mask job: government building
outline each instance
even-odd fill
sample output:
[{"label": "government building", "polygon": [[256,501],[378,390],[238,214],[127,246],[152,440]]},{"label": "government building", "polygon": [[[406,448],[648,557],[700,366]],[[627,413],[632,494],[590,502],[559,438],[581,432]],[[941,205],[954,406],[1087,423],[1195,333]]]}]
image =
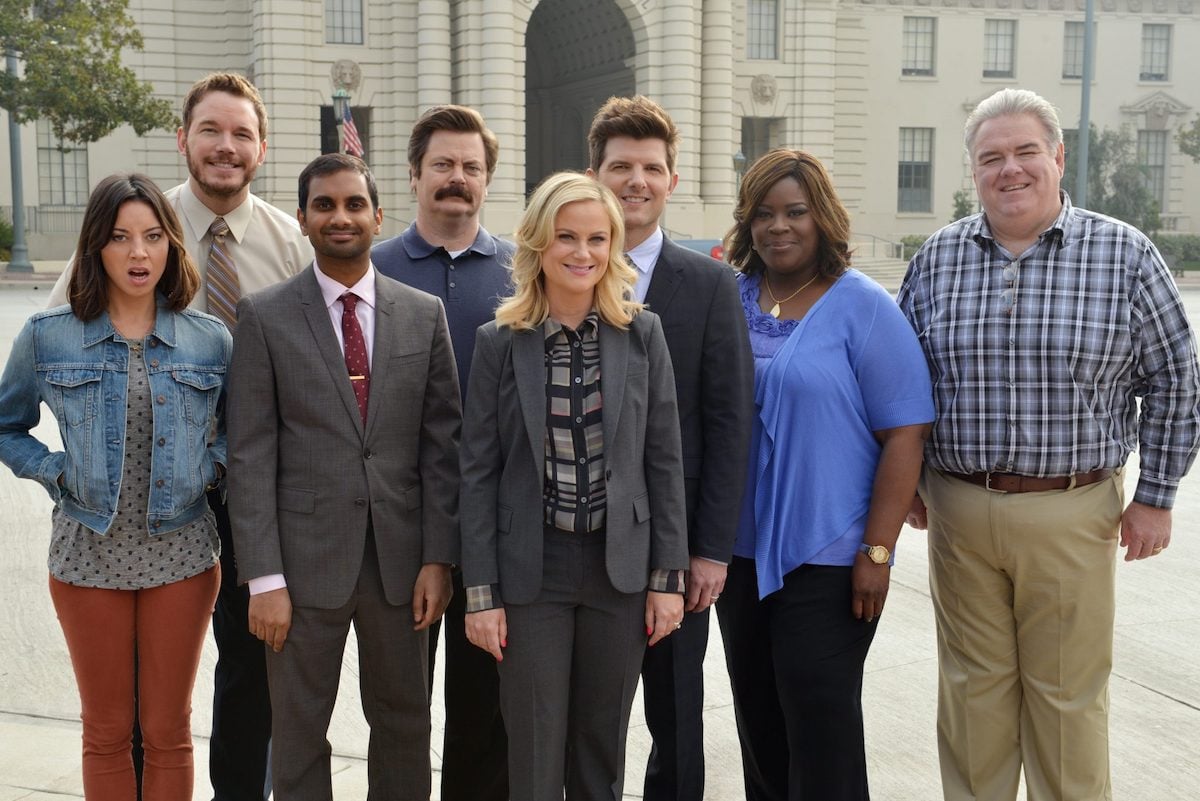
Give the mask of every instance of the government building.
[{"label": "government building", "polygon": [[[401,231],[414,216],[405,152],[410,127],[424,108],[449,101],[478,108],[501,141],[501,159],[484,208],[484,224],[497,234],[513,231],[528,190],[552,170],[585,168],[587,127],[596,108],[611,94],[646,93],[670,111],[684,135],[677,169],[682,177],[663,222],[670,235],[682,239],[719,239],[728,228],[739,172],[764,151],[779,145],[808,149],[825,161],[852,216],[855,240],[862,253],[888,247],[907,234],[927,234],[950,220],[956,191],[974,192],[961,138],[965,118],[976,102],[1006,85],[1032,89],[1058,106],[1065,129],[1078,128],[1083,67],[1084,0],[203,0],[130,0],[130,11],[145,39],[145,51],[125,55],[125,63],[177,107],[190,84],[209,71],[224,69],[247,73],[260,88],[270,113],[269,151],[252,190],[283,209],[295,210],[297,174],[312,157],[337,146],[333,94],[347,91],[354,119],[381,191],[387,237]],[[1098,128],[1127,128],[1161,209],[1163,231],[1200,233],[1200,166],[1178,148],[1177,130],[1200,114],[1200,11],[1195,0],[1096,0],[1096,60],[1090,113]],[[31,258],[62,258],[70,253],[90,186],[113,170],[138,168],[166,187],[187,177],[172,131],[137,138],[127,127],[94,144],[61,147],[43,123],[21,129]],[[11,205],[6,161],[0,207]]]}]

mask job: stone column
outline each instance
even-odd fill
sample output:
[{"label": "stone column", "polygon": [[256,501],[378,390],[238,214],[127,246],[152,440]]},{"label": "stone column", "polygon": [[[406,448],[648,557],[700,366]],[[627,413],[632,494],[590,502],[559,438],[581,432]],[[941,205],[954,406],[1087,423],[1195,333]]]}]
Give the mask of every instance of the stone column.
[{"label": "stone column", "polygon": [[451,0],[418,0],[417,7],[417,106],[414,117],[432,106],[452,102]]},{"label": "stone column", "polygon": [[735,140],[735,124],[732,99],[733,77],[733,17],[731,0],[704,0],[702,14],[701,63],[700,194],[702,201],[728,204],[733,199],[735,185],[732,158],[740,143]]}]

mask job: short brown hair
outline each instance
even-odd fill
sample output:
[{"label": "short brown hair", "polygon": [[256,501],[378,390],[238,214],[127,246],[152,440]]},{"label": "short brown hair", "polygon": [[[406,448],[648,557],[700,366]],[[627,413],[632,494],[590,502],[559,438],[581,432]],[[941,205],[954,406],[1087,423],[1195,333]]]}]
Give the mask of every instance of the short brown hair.
[{"label": "short brown hair", "polygon": [[592,122],[588,135],[590,168],[598,173],[604,161],[607,142],[610,138],[625,136],[636,140],[659,139],[666,144],[668,172],[673,175],[675,171],[680,134],[671,117],[659,104],[641,94],[630,98],[620,97],[610,97],[598,110]]},{"label": "short brown hair", "polygon": [[197,268],[185,249],[182,228],[176,213],[159,188],[148,176],[136,173],[118,173],[101,180],[92,192],[85,210],[68,289],[68,298],[74,314],[81,320],[88,321],[99,317],[107,308],[108,279],[102,262],[101,251],[110,241],[120,208],[130,201],[143,202],[152,209],[168,240],[168,253],[165,269],[155,289],[165,297],[169,308],[177,312],[186,308],[199,288],[200,278]]},{"label": "short brown hair", "polygon": [[426,110],[413,127],[408,144],[407,156],[410,172],[415,177],[420,177],[422,162],[433,134],[437,131],[447,131],[459,133],[476,133],[480,135],[484,146],[487,178],[490,183],[498,162],[499,145],[495,134],[487,127],[481,114],[472,108],[456,105],[439,105]]},{"label": "short brown hair", "polygon": [[183,129],[185,133],[189,132],[195,106],[209,93],[218,91],[249,100],[253,107],[258,118],[260,139],[265,140],[267,136],[267,114],[265,105],[256,87],[246,78],[235,73],[225,72],[219,72],[210,74],[193,84],[185,97],[183,105]]},{"label": "short brown hair", "polygon": [[781,180],[792,178],[798,182],[808,200],[808,207],[820,236],[816,257],[818,274],[833,278],[843,273],[850,264],[849,242],[851,230],[849,214],[837,195],[830,176],[819,160],[805,151],[780,148],[766,153],[748,169],[742,180],[734,213],[735,224],[726,235],[724,245],[727,259],[734,267],[749,275],[761,274],[766,267],[753,247],[751,225],[755,212],[771,189]]}]

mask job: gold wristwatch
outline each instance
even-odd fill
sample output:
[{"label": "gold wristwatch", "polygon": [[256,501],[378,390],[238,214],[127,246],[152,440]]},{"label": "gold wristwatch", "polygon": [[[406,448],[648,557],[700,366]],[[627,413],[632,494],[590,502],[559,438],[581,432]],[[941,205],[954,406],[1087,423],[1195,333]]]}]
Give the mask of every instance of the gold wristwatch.
[{"label": "gold wristwatch", "polygon": [[880,545],[869,545],[864,543],[859,546],[859,550],[866,555],[875,564],[880,565],[884,565],[888,563],[891,555],[891,553],[887,547]]}]

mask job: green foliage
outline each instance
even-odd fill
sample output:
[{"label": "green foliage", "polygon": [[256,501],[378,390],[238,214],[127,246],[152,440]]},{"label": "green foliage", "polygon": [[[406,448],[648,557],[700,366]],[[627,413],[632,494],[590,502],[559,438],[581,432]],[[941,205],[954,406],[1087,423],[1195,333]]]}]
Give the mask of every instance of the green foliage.
[{"label": "green foliage", "polygon": [[[1161,225],[1158,202],[1152,197],[1147,181],[1146,168],[1138,162],[1134,137],[1126,126],[1116,130],[1106,128],[1101,132],[1092,124],[1089,134],[1089,155],[1086,208],[1128,222],[1148,234],[1156,232]],[[1077,162],[1072,151],[1074,142],[1068,141],[1063,187],[1070,193],[1076,189]]]},{"label": "green foliage", "polygon": [[151,84],[138,81],[135,74],[120,63],[122,50],[143,50],[143,41],[127,11],[127,0],[0,0],[0,45],[17,56],[24,66],[24,75],[0,72],[0,107],[10,112],[19,123],[45,118],[58,138],[75,142],[95,142],[122,124],[129,124],[140,136],[153,129],[173,129],[177,124],[170,102],[153,97]]},{"label": "green foliage", "polygon": [[11,259],[11,251],[14,241],[14,231],[10,221],[0,216],[0,260],[7,261]]},{"label": "green foliage", "polygon": [[928,235],[920,234],[908,235],[901,238],[902,250],[901,258],[906,261],[911,259],[928,238]]},{"label": "green foliage", "polygon": [[1192,234],[1160,234],[1154,238],[1154,243],[1170,268],[1177,269],[1200,269],[1200,235]]},{"label": "green foliage", "polygon": [[1185,125],[1181,127],[1178,133],[1177,140],[1180,150],[1191,157],[1195,162],[1200,162],[1200,114],[1194,119],[1190,125]]},{"label": "green foliage", "polygon": [[974,195],[970,190],[964,189],[960,189],[954,193],[953,198],[954,206],[950,222],[954,222],[965,217],[972,215],[977,211]]}]

